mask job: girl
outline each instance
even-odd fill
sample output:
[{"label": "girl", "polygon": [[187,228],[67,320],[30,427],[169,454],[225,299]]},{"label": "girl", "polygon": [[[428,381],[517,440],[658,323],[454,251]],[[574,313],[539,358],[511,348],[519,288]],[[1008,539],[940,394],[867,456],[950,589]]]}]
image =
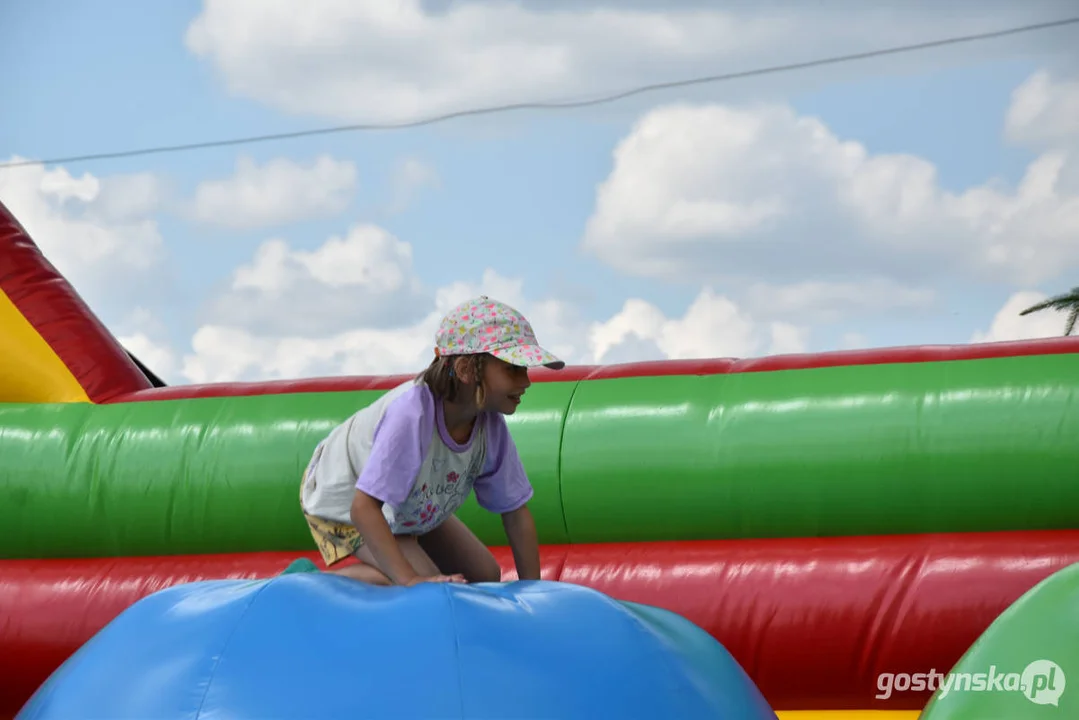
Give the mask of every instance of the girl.
[{"label": "girl", "polygon": [[331,571],[381,585],[413,585],[420,582],[500,582],[502,569],[486,547],[454,514],[473,490],[481,507],[501,515],[520,580],[540,579],[537,533],[527,503],[534,494],[503,416],[513,414],[530,384],[528,368],[542,365],[559,371],[565,364],[539,346],[529,322],[515,309],[482,295],[455,308],[442,321],[436,335],[435,359],[423,373],[392,390],[339,425],[316,448],[301,483],[301,504],[315,541],[328,568],[352,555],[362,562]]}]

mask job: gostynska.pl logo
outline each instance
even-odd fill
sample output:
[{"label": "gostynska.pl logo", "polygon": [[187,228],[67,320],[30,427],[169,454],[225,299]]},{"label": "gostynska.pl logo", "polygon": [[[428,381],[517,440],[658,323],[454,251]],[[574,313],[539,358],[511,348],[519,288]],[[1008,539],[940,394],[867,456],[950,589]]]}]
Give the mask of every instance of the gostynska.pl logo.
[{"label": "gostynska.pl logo", "polygon": [[996,665],[991,665],[987,672],[940,673],[935,670],[925,673],[881,673],[877,679],[877,699],[888,699],[896,692],[906,692],[939,691],[939,697],[943,698],[954,692],[1009,692],[1022,693],[1025,698],[1034,704],[1057,706],[1066,686],[1065,674],[1058,664],[1050,660],[1041,659],[1030,662],[1021,672],[1000,672]]}]

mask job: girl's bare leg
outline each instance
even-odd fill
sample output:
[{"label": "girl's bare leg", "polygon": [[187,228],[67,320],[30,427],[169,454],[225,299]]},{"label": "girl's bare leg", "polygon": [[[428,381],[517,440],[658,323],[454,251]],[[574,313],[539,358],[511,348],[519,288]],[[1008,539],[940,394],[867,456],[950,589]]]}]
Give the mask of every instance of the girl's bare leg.
[{"label": "girl's bare leg", "polygon": [[457,516],[451,516],[434,530],[419,538],[419,550],[444,574],[462,574],[468,583],[501,581],[501,567],[490,551],[466,525]]},{"label": "girl's bare leg", "polygon": [[387,576],[376,567],[365,562],[361,562],[334,569],[333,567],[326,572],[337,574],[371,584],[376,585],[388,586],[392,584]]},{"label": "girl's bare leg", "polygon": [[[501,582],[501,568],[490,551],[465,524],[455,516],[451,516],[437,528],[418,538],[414,536],[396,536],[399,546],[417,574],[427,576],[461,574],[469,582]],[[386,586],[393,584],[388,577],[379,567],[369,548],[364,544],[355,554],[360,563],[329,571],[372,584]]]},{"label": "girl's bare leg", "polygon": [[[393,585],[388,576],[379,568],[378,564],[370,550],[365,543],[354,553],[361,563],[354,564],[335,570],[329,571],[373,584],[386,586]],[[396,536],[399,547],[417,574],[428,576],[443,574],[416,540],[415,536]]]}]

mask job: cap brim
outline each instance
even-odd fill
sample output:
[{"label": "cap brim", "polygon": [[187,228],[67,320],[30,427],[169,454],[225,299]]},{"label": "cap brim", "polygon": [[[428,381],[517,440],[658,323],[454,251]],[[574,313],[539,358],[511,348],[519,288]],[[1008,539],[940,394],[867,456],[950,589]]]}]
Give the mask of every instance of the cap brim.
[{"label": "cap brim", "polygon": [[565,367],[565,363],[547,350],[537,345],[521,345],[492,351],[492,355],[512,365],[523,367],[544,367],[554,370],[560,370]]}]

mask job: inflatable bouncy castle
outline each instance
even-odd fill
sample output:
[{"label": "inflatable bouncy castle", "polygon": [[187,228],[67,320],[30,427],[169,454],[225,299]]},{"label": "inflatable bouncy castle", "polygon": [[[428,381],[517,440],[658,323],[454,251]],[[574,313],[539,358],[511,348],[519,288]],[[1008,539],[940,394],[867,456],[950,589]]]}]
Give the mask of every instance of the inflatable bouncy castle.
[{"label": "inflatable bouncy castle", "polygon": [[1079,500],[1079,337],[1024,342],[901,348],[743,359],[668,361],[535,372],[527,399],[508,421],[536,491],[532,506],[542,545],[543,581],[517,583],[500,521],[470,501],[458,514],[494,551],[504,570],[503,583],[383,589],[324,572],[298,505],[300,475],[316,443],[335,424],[406,377],[350,377],[168,387],[124,350],[6,209],[0,207],[0,718],[289,718],[658,717],[876,720],[1074,717],[1079,710]]}]

